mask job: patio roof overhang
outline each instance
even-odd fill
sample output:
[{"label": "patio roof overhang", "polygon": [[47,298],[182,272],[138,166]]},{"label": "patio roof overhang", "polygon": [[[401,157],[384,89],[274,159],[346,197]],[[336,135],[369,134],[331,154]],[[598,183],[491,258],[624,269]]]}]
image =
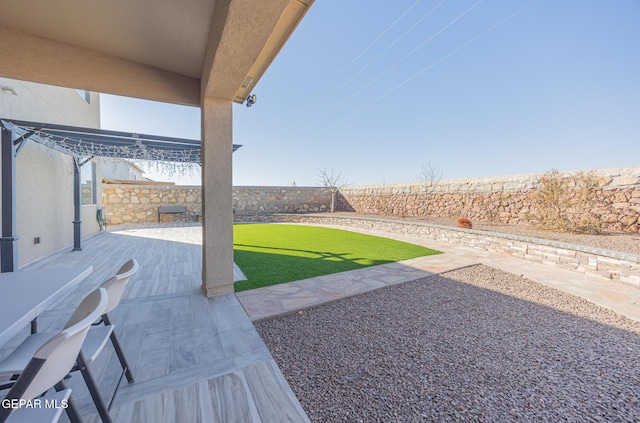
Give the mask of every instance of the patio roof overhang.
[{"label": "patio roof overhang", "polygon": [[69,0],[62,2],[46,0],[3,0],[0,15],[0,75],[10,78],[184,105],[201,106],[203,97],[243,103],[286,42],[314,0],[184,0],[180,1],[128,0],[95,1]]},{"label": "patio roof overhang", "polygon": [[182,1],[126,0],[95,1],[73,0],[54,2],[47,0],[3,0],[0,15],[0,76],[16,79],[97,92],[200,107],[202,129],[203,217],[207,222],[203,229],[203,263],[203,293],[208,296],[232,293],[233,289],[232,142],[232,104],[244,102],[312,5],[315,0],[186,0]]}]

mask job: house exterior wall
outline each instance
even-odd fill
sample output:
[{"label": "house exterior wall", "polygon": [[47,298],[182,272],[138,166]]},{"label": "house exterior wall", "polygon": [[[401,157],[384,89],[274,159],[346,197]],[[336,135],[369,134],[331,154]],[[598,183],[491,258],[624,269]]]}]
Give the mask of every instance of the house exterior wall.
[{"label": "house exterior wall", "polygon": [[102,158],[102,175],[108,178],[122,180],[143,180],[143,173],[135,168],[131,163],[121,159],[112,159]]},{"label": "house exterior wall", "polygon": [[[22,266],[60,249],[70,247],[73,243],[73,162],[71,156],[57,152],[28,140],[16,160],[16,185],[18,252],[18,265]],[[85,99],[85,92],[4,78],[0,78],[0,114],[2,118],[98,128],[100,123],[99,94],[89,93],[89,103]],[[82,238],[95,234],[98,230],[96,219],[96,205],[83,205],[82,210]],[[101,202],[101,183],[96,183],[96,201]],[[96,178],[99,182],[100,171],[98,166]],[[33,243],[36,237],[40,238],[40,244]]]}]

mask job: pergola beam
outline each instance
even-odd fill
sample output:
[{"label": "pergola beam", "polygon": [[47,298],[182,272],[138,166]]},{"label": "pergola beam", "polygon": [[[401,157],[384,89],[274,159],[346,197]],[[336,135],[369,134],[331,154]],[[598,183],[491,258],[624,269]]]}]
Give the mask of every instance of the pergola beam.
[{"label": "pergola beam", "polygon": [[[85,146],[87,151],[92,143],[99,143],[114,148],[114,156],[106,156],[126,159],[136,158],[115,149],[119,147],[136,147],[138,142],[159,143],[168,151],[193,150],[196,146],[198,161],[194,163],[201,164],[201,140],[194,140],[151,135],[137,134],[88,128],[76,127],[7,119],[0,119],[2,154],[0,158],[2,166],[2,203],[0,212],[2,220],[2,236],[0,240],[0,272],[9,272],[17,270],[18,262],[16,226],[16,168],[15,157],[28,139],[69,155],[73,158],[74,238],[73,251],[80,251],[82,247],[81,219],[82,213],[82,200],[81,167],[89,163],[95,156],[104,157],[97,154],[79,154],[77,150],[62,147],[51,141],[47,141],[45,137],[67,137],[74,140],[78,146]],[[233,145],[232,152],[238,149],[241,145]]]},{"label": "pergola beam", "polygon": [[[201,141],[199,140],[97,129],[8,119],[0,119],[5,125],[21,135],[14,143],[30,138],[37,142],[67,154],[79,157],[93,156],[139,160],[163,160],[159,158],[166,154],[166,161],[170,161],[190,163],[201,163]],[[242,146],[234,144],[233,152]],[[145,149],[150,153],[147,159]]]}]

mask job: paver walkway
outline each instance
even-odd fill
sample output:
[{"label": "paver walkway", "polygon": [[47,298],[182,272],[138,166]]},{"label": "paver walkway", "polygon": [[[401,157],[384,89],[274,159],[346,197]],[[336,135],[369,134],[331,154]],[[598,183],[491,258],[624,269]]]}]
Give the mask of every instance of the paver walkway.
[{"label": "paver walkway", "polygon": [[476,264],[483,264],[525,277],[548,286],[554,287],[589,300],[601,306],[615,311],[633,320],[640,321],[640,288],[624,283],[529,261],[505,254],[493,253],[470,247],[460,246],[414,236],[335,225],[331,227],[399,240],[439,250],[445,254],[417,258],[399,262],[371,267],[236,293],[239,300],[252,321],[259,321],[313,307],[338,299],[386,286],[409,281],[453,269]]}]

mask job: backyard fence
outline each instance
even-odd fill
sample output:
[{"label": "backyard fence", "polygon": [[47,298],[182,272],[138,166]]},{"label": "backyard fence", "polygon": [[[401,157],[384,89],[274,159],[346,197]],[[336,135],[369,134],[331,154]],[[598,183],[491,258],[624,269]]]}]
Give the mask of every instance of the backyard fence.
[{"label": "backyard fence", "polygon": [[[338,196],[337,210],[362,214],[401,216],[427,216],[449,218],[465,217],[475,221],[483,221],[515,225],[536,223],[539,218],[537,192],[541,175],[510,175],[512,176],[445,180],[437,181],[435,189],[429,188],[422,182],[343,187]],[[162,221],[197,221],[202,212],[200,186],[181,186],[104,184],[102,198],[108,224],[158,222],[158,207],[186,206],[186,213],[162,214]],[[640,167],[612,169],[601,169],[594,171],[600,184],[589,202],[589,213],[597,216],[604,231],[640,232]],[[308,213],[329,212],[331,204],[331,192],[325,187],[250,187],[246,186],[233,188],[234,213],[239,221],[243,216],[279,213]],[[569,207],[566,211],[566,219],[580,220],[584,213],[578,207],[573,210]],[[577,173],[559,173],[568,177]]]}]

